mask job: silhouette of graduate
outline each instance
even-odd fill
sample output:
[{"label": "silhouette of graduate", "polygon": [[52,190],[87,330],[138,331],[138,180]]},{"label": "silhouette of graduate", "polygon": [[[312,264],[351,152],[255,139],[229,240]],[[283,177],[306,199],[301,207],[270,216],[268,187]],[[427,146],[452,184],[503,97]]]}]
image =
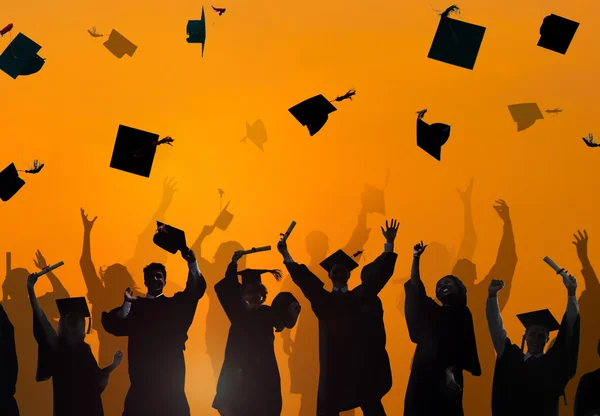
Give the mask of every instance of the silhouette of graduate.
[{"label": "silhouette of graduate", "polygon": [[397,254],[393,252],[393,244],[397,233],[398,225],[393,219],[390,227],[386,221],[386,229],[382,228],[382,232],[386,240],[383,253],[369,266],[372,270],[359,286],[350,291],[347,285],[351,271],[359,265],[340,249],[320,264],[327,271],[333,284],[333,292],[325,291],[323,282],[304,265],[295,262],[288,251],[286,242],[283,238],[278,244],[278,249],[283,256],[284,262],[294,283],[298,286],[309,301],[312,309],[319,321],[319,352],[320,370],[317,405],[317,416],[336,416],[341,412],[360,407],[366,416],[375,416],[386,415],[380,400],[383,394],[378,397],[370,390],[362,390],[364,377],[369,377],[374,369],[368,367],[370,351],[367,347],[369,340],[364,325],[368,320],[364,318],[363,310],[373,304],[374,300],[393,274]]},{"label": "silhouette of graduate", "polygon": [[15,342],[14,328],[0,301],[0,414],[4,416],[19,416],[19,410],[15,398],[18,370],[18,363]]}]

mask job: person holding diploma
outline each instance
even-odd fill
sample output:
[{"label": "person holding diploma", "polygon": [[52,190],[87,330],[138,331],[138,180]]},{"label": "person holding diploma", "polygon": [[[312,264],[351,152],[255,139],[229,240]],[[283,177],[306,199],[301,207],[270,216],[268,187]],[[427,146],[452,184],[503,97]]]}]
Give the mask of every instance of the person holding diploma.
[{"label": "person holding diploma", "polygon": [[19,410],[15,398],[18,370],[18,363],[15,343],[14,328],[0,301],[0,415],[7,416],[19,416]]},{"label": "person holding diploma", "polygon": [[[281,380],[274,349],[274,330],[279,333],[286,328],[290,329],[295,326],[301,307],[291,293],[283,292],[276,296],[271,307],[264,304],[267,298],[267,291],[261,280],[261,274],[270,273],[278,280],[282,277],[279,270],[260,270],[246,269],[241,272],[237,272],[237,262],[244,254],[238,250],[233,256],[224,278],[215,285],[215,291],[221,304],[231,323],[225,351],[225,357],[217,387],[217,393],[213,403],[213,408],[217,409],[222,416],[280,416],[282,407]],[[238,280],[238,274],[242,276],[242,284]]]},{"label": "person holding diploma", "polygon": [[417,345],[413,361],[405,399],[404,416],[436,415],[463,416],[463,402],[462,404],[464,381],[462,371],[466,370],[474,376],[481,376],[481,370],[478,355],[472,316],[467,304],[467,291],[460,279],[452,275],[443,276],[436,284],[436,296],[441,305],[428,296],[420,277],[420,258],[427,246],[422,243],[414,245],[411,278],[405,285],[406,298],[405,315],[411,341]]},{"label": "person holding diploma", "polygon": [[101,316],[104,330],[116,336],[128,336],[128,346],[129,372],[131,386],[126,397],[123,416],[144,416],[153,415],[190,416],[190,411],[185,392],[185,362],[184,353],[188,330],[193,320],[198,303],[206,291],[206,282],[199,269],[194,252],[185,246],[185,237],[182,231],[168,227],[160,246],[173,253],[181,250],[182,257],[188,264],[188,277],[185,290],[177,293],[171,298],[164,296],[163,289],[166,284],[167,274],[165,266],[158,263],[152,263],[144,268],[144,282],[148,292],[145,298],[135,298],[130,289],[125,291],[123,305]]},{"label": "person holding diploma", "polygon": [[[575,277],[560,269],[563,283],[567,291],[567,308],[560,325],[547,309],[522,314],[517,316],[526,329],[520,347],[512,343],[503,326],[502,318],[499,310],[497,293],[504,288],[503,280],[494,280],[490,283],[486,311],[490,333],[497,354],[492,395],[492,416],[559,416],[559,398],[564,395],[566,385],[576,372],[579,346],[579,336],[580,320],[576,295],[577,283]],[[556,340],[545,354],[544,349],[550,338],[550,333],[558,329]],[[528,352],[523,349],[526,343]]]},{"label": "person holding diploma", "polygon": [[[358,266],[351,257],[340,250],[322,262],[321,266],[326,269],[333,284],[333,290],[329,292],[323,288],[324,283],[304,265],[296,263],[291,257],[285,241],[278,242],[278,249],[282,255],[293,282],[298,286],[309,301],[312,309],[319,321],[319,353],[320,369],[317,404],[317,416],[337,416],[341,412],[360,407],[365,416],[385,416],[385,411],[380,400],[392,384],[377,379],[380,374],[385,378],[390,368],[370,368],[371,363],[377,362],[371,355],[375,347],[368,347],[371,334],[364,325],[373,321],[365,316],[378,294],[393,275],[397,254],[392,251],[398,228],[397,222],[393,219],[390,227],[386,220],[386,229],[382,227],[382,232],[386,240],[383,253],[372,263],[364,268],[370,268],[360,286],[350,290],[347,284],[350,277],[350,272]],[[364,388],[369,384],[383,386],[382,390]]]},{"label": "person holding diploma", "polygon": [[[40,306],[34,288],[40,273],[32,273],[27,280],[27,286],[34,319],[33,328],[34,336],[38,344],[38,361],[36,381],[41,382],[52,378],[54,416],[104,416],[101,395],[108,383],[110,373],[119,366],[122,360],[122,351],[116,351],[111,365],[100,369],[90,347],[85,341],[85,318],[90,316],[85,298],[70,298],[56,300],[60,315],[58,333],[54,330]],[[91,322],[87,333],[89,333],[91,329]]]}]

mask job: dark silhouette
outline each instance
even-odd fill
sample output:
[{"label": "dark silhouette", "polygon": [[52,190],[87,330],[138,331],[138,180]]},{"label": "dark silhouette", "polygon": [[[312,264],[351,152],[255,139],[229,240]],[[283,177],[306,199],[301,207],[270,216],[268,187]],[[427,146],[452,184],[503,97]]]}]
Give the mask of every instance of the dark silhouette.
[{"label": "dark silhouette", "polygon": [[63,305],[57,333],[48,320],[37,299],[35,292],[35,285],[39,277],[39,273],[32,273],[27,280],[27,288],[33,313],[33,333],[38,346],[38,353],[36,381],[41,382],[52,378],[54,415],[59,416],[104,416],[101,395],[108,383],[110,373],[120,364],[122,357],[121,351],[116,351],[112,364],[104,369],[100,369],[90,347],[85,341],[85,317],[90,317],[88,308],[84,298],[57,299],[57,305]]},{"label": "dark silhouette", "polygon": [[[577,280],[565,271],[561,270],[562,279],[568,294],[567,307],[560,326],[547,309],[518,315],[525,328],[520,347],[512,343],[504,328],[498,302],[497,294],[504,286],[503,280],[494,280],[490,283],[486,311],[491,337],[497,354],[492,393],[492,416],[501,416],[539,415],[548,416],[559,416],[559,399],[564,393],[566,385],[576,372],[579,343],[580,321],[576,295]],[[550,333],[558,328],[558,335],[546,354],[544,349],[550,337]],[[526,342],[528,351],[523,350]]]},{"label": "dark silhouette", "polygon": [[465,414],[483,416],[491,414],[490,398],[492,393],[493,374],[495,361],[495,353],[485,316],[485,307],[489,283],[493,279],[502,279],[506,284],[498,299],[501,313],[504,309],[509,298],[517,262],[515,240],[509,208],[503,200],[498,200],[494,208],[498,213],[503,222],[503,232],[495,263],[482,281],[478,282],[475,264],[467,259],[459,259],[452,271],[452,275],[456,276],[461,279],[469,294],[469,301],[470,309],[473,313],[473,321],[478,353],[482,375],[476,378],[468,375],[465,378],[464,406]]},{"label": "dark silhouette", "polygon": [[[281,292],[274,300],[272,306],[263,305],[267,298],[267,290],[261,281],[261,273],[270,272],[277,278],[282,277],[279,270],[257,270],[247,269],[238,273],[237,262],[244,254],[239,250],[233,256],[224,278],[215,285],[217,296],[231,323],[225,354],[225,359],[218,383],[216,396],[212,406],[223,416],[280,416],[282,407],[281,380],[274,349],[274,329],[278,332],[295,325],[301,307],[290,293]],[[283,301],[283,307],[277,307],[286,296],[290,298],[288,302]],[[242,285],[238,281],[238,274],[242,275]]]},{"label": "dark silhouette", "polygon": [[145,282],[148,292],[146,298],[135,298],[129,288],[125,293],[125,299],[122,306],[102,315],[102,323],[106,331],[116,336],[128,336],[129,373],[131,385],[126,398],[124,416],[144,416],[152,414],[179,416],[190,416],[190,411],[185,392],[185,364],[184,353],[188,330],[193,320],[198,302],[205,292],[206,283],[200,272],[193,252],[187,248],[182,250],[182,257],[188,262],[189,272],[185,290],[168,299],[163,293],[167,275],[164,265],[153,262],[144,269]]},{"label": "dark silhouette", "polygon": [[[384,253],[368,266],[372,272],[366,274],[363,284],[350,291],[347,286],[351,271],[358,266],[347,254],[340,250],[322,262],[321,266],[327,270],[334,289],[330,292],[323,288],[324,283],[304,265],[294,262],[289,253],[285,241],[279,241],[278,248],[284,258],[284,262],[294,283],[299,286],[319,321],[319,355],[320,367],[317,409],[318,416],[334,416],[343,411],[361,407],[365,416],[378,415],[386,415],[380,400],[390,387],[382,383],[386,391],[363,389],[367,382],[380,383],[370,366],[377,358],[365,356],[374,350],[367,348],[369,340],[366,336],[371,335],[363,325],[369,322],[366,312],[385,285],[392,276],[397,256],[392,250],[397,231],[396,221],[392,221],[392,226],[381,230],[387,242]],[[386,369],[380,369],[383,375]]]},{"label": "dark silhouette", "polygon": [[537,46],[565,55],[572,41],[579,26],[579,23],[557,15],[552,14],[545,17],[539,30],[540,36]]},{"label": "dark silhouette", "polygon": [[[12,268],[12,258],[11,253],[6,253],[6,276],[2,286],[3,292],[3,305],[14,326],[15,341],[18,349],[19,365],[17,388],[15,396],[22,415],[45,415],[51,407],[52,399],[52,387],[47,383],[36,383],[35,379],[38,354],[38,348],[35,340],[31,335],[33,331],[33,317],[25,282],[30,273],[24,268]],[[38,298],[38,302],[47,315],[50,322],[54,329],[58,328],[59,313],[55,303],[57,299],[70,297],[66,289],[53,273],[46,274],[53,290]],[[49,266],[41,253],[38,249],[34,262],[35,266],[40,269]]]},{"label": "dark silhouette", "polygon": [[0,301],[0,414],[4,416],[19,416],[19,409],[16,401],[14,397],[16,390],[18,371],[18,362],[15,344],[15,339],[14,328]]},{"label": "dark silhouette", "polygon": [[[84,231],[82,254],[80,260],[80,267],[87,289],[87,296],[92,307],[92,317],[95,322],[100,322],[103,311],[109,310],[114,304],[118,304],[124,291],[129,287],[135,287],[134,281],[126,267],[120,264],[114,264],[101,271],[99,277],[92,259],[91,248],[91,232],[97,217],[90,221],[82,208],[81,213]],[[126,369],[126,365],[120,367],[114,372],[110,385],[104,393],[104,403],[105,413],[110,416],[122,415],[124,399],[129,385],[129,380]],[[116,350],[126,350],[128,340],[112,336],[102,328],[98,328],[99,348],[99,362],[108,362]]]},{"label": "dark silhouette", "polygon": [[[600,390],[600,369],[595,369],[597,370],[585,374],[579,379],[574,406],[574,416],[600,416],[600,395],[597,394]],[[597,354],[600,355],[600,342],[596,342]]]},{"label": "dark silhouette", "polygon": [[[298,416],[314,416],[317,405],[317,400],[319,369],[319,357],[318,342],[319,327],[318,320],[314,313],[309,312],[310,302],[302,295],[301,291],[289,276],[283,280],[282,290],[292,293],[299,301],[300,305],[306,312],[299,317],[293,339],[290,331],[281,332],[285,352],[289,357],[288,363],[291,384],[289,393],[301,395],[300,409]],[[310,258],[308,265],[309,270],[314,270],[315,275],[330,288],[331,284],[326,271],[319,266],[320,262],[327,257],[329,250],[329,244],[327,235],[320,231],[313,231],[306,236],[306,250]],[[343,251],[347,253],[354,253],[363,249],[369,237],[370,230],[367,226],[367,212],[364,207],[358,215],[357,225]],[[343,413],[348,416],[354,414],[354,410]]]},{"label": "dark silhouette", "polygon": [[120,59],[125,55],[132,57],[137,49],[137,46],[135,45],[125,37],[114,29],[111,32],[107,41],[105,41],[103,45],[116,57]]},{"label": "dark silhouette", "polygon": [[[192,251],[196,254],[199,266],[207,283],[206,295],[209,301],[205,332],[206,352],[211,361],[215,381],[218,380],[223,363],[228,333],[229,321],[223,309],[220,305],[214,288],[220,276],[224,276],[233,253],[243,250],[241,244],[235,241],[229,241],[221,244],[218,248],[212,262],[204,258],[202,252],[202,244],[206,238],[214,232],[215,225],[210,226],[205,226],[192,247]],[[245,268],[245,256],[240,259],[240,267]]]},{"label": "dark silhouette", "polygon": [[583,317],[580,327],[580,343],[579,356],[577,364],[577,372],[575,377],[568,383],[566,393],[568,406],[561,406],[561,414],[569,416],[573,414],[573,406],[576,390],[582,376],[587,373],[591,372],[598,367],[595,345],[600,336],[600,326],[598,325],[597,318],[600,314],[600,283],[593,268],[588,255],[588,233],[584,229],[583,234],[580,230],[574,236],[575,240],[573,243],[576,247],[577,256],[582,266],[581,273],[583,277],[585,287],[578,300],[580,313]]},{"label": "dark silhouette", "polygon": [[187,26],[186,32],[189,37],[185,40],[189,43],[202,43],[202,56],[203,56],[206,40],[206,20],[205,16],[204,7],[202,7],[202,12],[200,20],[189,20]]},{"label": "dark silhouette", "polygon": [[411,341],[417,345],[412,365],[404,406],[404,415],[411,416],[444,414],[450,416],[463,416],[462,398],[464,385],[463,380],[463,369],[475,376],[481,375],[471,312],[467,306],[467,291],[460,279],[452,275],[443,276],[436,285],[436,298],[440,301],[440,305],[427,295],[419,273],[420,258],[426,247],[421,243],[414,246],[411,279],[405,284],[406,298],[405,315]]},{"label": "dark silhouette", "polygon": [[513,121],[517,123],[517,132],[522,131],[534,125],[537,120],[543,120],[544,118],[542,113],[539,107],[536,103],[521,103],[507,106],[513,119]]}]

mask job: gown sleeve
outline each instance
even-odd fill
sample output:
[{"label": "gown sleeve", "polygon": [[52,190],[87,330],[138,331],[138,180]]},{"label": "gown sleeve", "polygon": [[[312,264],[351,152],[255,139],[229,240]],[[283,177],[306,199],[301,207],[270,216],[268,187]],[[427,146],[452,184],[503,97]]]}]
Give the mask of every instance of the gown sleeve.
[{"label": "gown sleeve", "polygon": [[554,373],[557,377],[555,386],[558,392],[563,392],[567,384],[576,374],[579,348],[580,328],[580,316],[578,314],[572,327],[568,328],[566,312],[561,322],[561,326],[553,345],[547,353],[552,356],[552,362],[554,366]]},{"label": "gown sleeve", "polygon": [[458,355],[456,365],[460,368],[469,372],[474,376],[481,376],[482,373],[478,355],[476,340],[472,315],[469,309],[465,307],[462,314],[461,324],[461,334],[462,346],[458,351]]},{"label": "gown sleeve", "polygon": [[418,344],[420,336],[419,336],[421,329],[424,324],[426,319],[432,315],[434,310],[439,306],[433,300],[426,295],[425,287],[421,281],[419,281],[419,287],[415,287],[411,280],[405,283],[405,291],[406,295],[405,300],[405,316],[410,338],[413,343]]},{"label": "gown sleeve", "polygon": [[102,325],[105,331],[115,336],[129,336],[130,314],[125,319],[121,318],[117,315],[121,307],[119,307],[114,309],[109,312],[103,312],[101,320]]},{"label": "gown sleeve", "polygon": [[384,252],[375,260],[371,263],[365,266],[361,271],[362,289],[361,295],[368,298],[378,295],[381,290],[383,289],[394,273],[396,260],[398,256],[397,253],[391,252]]},{"label": "gown sleeve", "polygon": [[243,306],[242,292],[241,285],[238,280],[237,273],[237,263],[231,262],[228,267],[225,277],[215,285],[215,290],[217,297],[225,312],[230,322],[233,323],[244,313]]},{"label": "gown sleeve", "polygon": [[322,305],[325,297],[328,293],[324,288],[324,283],[303,264],[301,264],[286,262],[285,264],[294,283],[299,287],[303,294],[309,301],[313,310],[317,316],[320,314]]},{"label": "gown sleeve", "polygon": [[52,347],[47,341],[41,324],[34,314],[33,323],[34,338],[36,339],[38,346],[38,361],[36,373],[36,382],[45,381],[51,378],[54,374],[54,362],[55,352]]}]

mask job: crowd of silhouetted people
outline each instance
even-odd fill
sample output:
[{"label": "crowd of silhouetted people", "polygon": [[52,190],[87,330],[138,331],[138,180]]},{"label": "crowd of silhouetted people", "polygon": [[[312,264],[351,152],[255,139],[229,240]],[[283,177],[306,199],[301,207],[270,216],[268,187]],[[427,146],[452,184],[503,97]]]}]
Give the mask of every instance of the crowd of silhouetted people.
[{"label": "crowd of silhouetted people", "polygon": [[[322,232],[309,233],[307,240],[310,261],[305,266],[288,250],[286,234],[276,243],[290,278],[284,278],[282,289],[267,306],[268,292],[263,278],[282,279],[281,269],[245,269],[245,255],[253,252],[232,241],[221,244],[212,263],[202,258],[202,243],[215,227],[207,225],[190,249],[180,231],[167,225],[155,229],[151,226],[140,236],[140,245],[152,241],[163,252],[180,253],[188,267],[187,284],[171,296],[164,295],[168,271],[162,262],[152,262],[141,268],[146,292],[141,296],[129,268],[119,263],[97,271],[91,256],[91,233],[95,222],[81,209],[84,232],[80,266],[87,289],[87,298],[70,296],[38,250],[35,262],[38,273],[12,267],[9,253],[0,309],[0,416],[50,414],[46,404],[52,402],[55,416],[113,416],[191,415],[185,392],[186,369],[184,352],[198,303],[206,294],[210,301],[206,326],[206,348],[218,383],[212,407],[223,416],[281,416],[283,403],[280,373],[275,352],[275,334],[280,332],[289,362],[291,393],[301,395],[300,415],[336,416],[359,407],[365,416],[383,416],[387,414],[381,399],[393,388],[392,366],[386,348],[384,306],[379,294],[393,276],[398,255],[413,255],[411,274],[404,279],[404,296],[398,303],[405,317],[410,339],[416,346],[404,400],[404,416],[464,415],[523,416],[600,416],[600,372],[595,357],[600,354],[599,331],[594,321],[600,286],[587,254],[588,232],[577,232],[574,243],[581,263],[585,289],[577,300],[577,279],[564,269],[558,270],[565,288],[565,313],[559,321],[546,309],[518,314],[525,331],[510,338],[504,327],[501,313],[508,300],[517,263],[515,239],[508,205],[499,199],[494,207],[504,226],[495,264],[479,284],[473,257],[477,241],[470,209],[471,184],[461,196],[465,206],[464,237],[454,266],[450,255],[441,244],[417,242],[410,253],[395,253],[394,244],[400,223],[393,219],[381,227],[383,249],[380,255],[361,269],[358,287],[347,287],[371,230],[367,228],[367,210],[363,206],[348,245],[328,256],[328,239]],[[98,361],[85,341],[94,321],[100,341]],[[43,297],[36,296],[36,284],[41,277],[48,279],[53,289]],[[434,294],[428,295],[429,277],[436,273]],[[51,379],[52,389],[39,387]],[[32,320],[18,319],[30,313]]]}]

